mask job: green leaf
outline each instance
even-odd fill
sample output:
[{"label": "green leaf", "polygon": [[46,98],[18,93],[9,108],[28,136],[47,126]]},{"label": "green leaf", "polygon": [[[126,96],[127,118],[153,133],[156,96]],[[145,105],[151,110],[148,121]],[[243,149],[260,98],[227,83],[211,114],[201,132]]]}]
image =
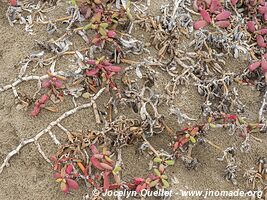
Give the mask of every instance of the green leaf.
[{"label": "green leaf", "polygon": [[216,125],[211,123],[208,125],[212,128],[216,128]]},{"label": "green leaf", "polygon": [[99,32],[102,36],[106,36],[107,35],[106,30],[101,27],[99,28]]},{"label": "green leaf", "polygon": [[92,24],[91,23],[86,25],[83,27],[83,30],[87,30],[92,28]]},{"label": "green leaf", "polygon": [[110,25],[107,23],[101,23],[100,26],[101,27],[104,29],[105,29]]},{"label": "green leaf", "polygon": [[196,139],[194,137],[190,136],[190,140],[194,145],[196,143]]},{"label": "green leaf", "polygon": [[161,179],[161,180],[163,184],[163,188],[168,188],[170,185],[168,181],[164,179]]},{"label": "green leaf", "polygon": [[157,176],[161,176],[161,174],[159,170],[158,169],[154,169],[154,171]]},{"label": "green leaf", "polygon": [[239,117],[238,118],[240,124],[245,124],[247,122],[243,119],[245,118]]},{"label": "green leaf", "polygon": [[152,160],[157,163],[163,162],[162,161],[162,159],[158,157],[156,157]]},{"label": "green leaf", "polygon": [[168,179],[167,175],[162,175],[161,178],[164,179]]},{"label": "green leaf", "polygon": [[157,180],[151,181],[149,184],[150,187],[154,187],[158,184],[159,180],[158,178]]},{"label": "green leaf", "polygon": [[170,166],[170,165],[174,165],[174,160],[166,160],[165,163]]},{"label": "green leaf", "polygon": [[120,166],[116,166],[112,172],[114,173],[112,174],[116,174],[121,171],[122,168]]}]

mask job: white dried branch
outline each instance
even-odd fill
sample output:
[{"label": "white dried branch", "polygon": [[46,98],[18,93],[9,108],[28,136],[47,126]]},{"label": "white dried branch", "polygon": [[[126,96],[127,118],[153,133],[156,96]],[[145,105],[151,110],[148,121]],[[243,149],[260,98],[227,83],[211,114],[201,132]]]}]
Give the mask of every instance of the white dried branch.
[{"label": "white dried branch", "polygon": [[[8,153],[1,166],[0,167],[0,174],[1,174],[4,168],[9,166],[9,161],[14,155],[18,154],[21,149],[25,146],[31,143],[36,143],[40,137],[44,135],[45,134],[50,132],[52,128],[59,124],[61,121],[80,110],[91,107],[92,105],[92,101],[95,101],[100,95],[104,92],[105,88],[103,88],[93,97],[91,102],[84,104],[83,104],[64,113],[58,118],[54,121],[51,122],[48,126],[33,137],[29,139],[22,141],[15,149]],[[39,147],[38,149],[40,153]],[[38,147],[38,144],[37,146]]]},{"label": "white dried branch", "polygon": [[259,122],[261,122],[265,123],[264,120],[265,120],[264,113],[266,109],[267,101],[267,89],[266,91],[263,98],[261,107],[259,111]]},{"label": "white dried branch", "polygon": [[53,135],[52,131],[50,131],[48,132],[53,141],[56,145],[61,145],[61,144],[54,134]]},{"label": "white dried branch", "polygon": [[[31,81],[33,80],[37,80],[40,85],[40,83],[39,82],[45,79],[49,78],[49,75],[38,76],[32,75],[33,76],[28,76],[20,78],[16,80],[11,84],[6,85],[4,86],[0,86],[0,93],[6,91],[10,89],[12,89],[15,97],[19,96],[18,95],[16,90],[16,86],[23,82]],[[61,71],[59,72],[55,72],[54,75],[57,75],[65,73]]]},{"label": "white dried branch", "polygon": [[40,142],[35,141],[35,145],[36,145],[39,152],[42,156],[48,163],[52,165],[51,161],[50,161],[41,148],[40,144],[38,143]]}]

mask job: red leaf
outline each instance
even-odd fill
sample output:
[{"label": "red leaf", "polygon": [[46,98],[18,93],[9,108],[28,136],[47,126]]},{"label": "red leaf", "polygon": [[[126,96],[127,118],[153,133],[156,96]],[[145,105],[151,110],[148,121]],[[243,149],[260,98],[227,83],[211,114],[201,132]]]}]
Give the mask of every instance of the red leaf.
[{"label": "red leaf", "polygon": [[67,173],[65,174],[69,174],[67,175],[71,174],[72,170],[73,172],[73,168],[72,164],[69,164],[66,168],[65,172]]},{"label": "red leaf", "polygon": [[138,185],[144,182],[145,180],[142,178],[134,178],[134,184]]},{"label": "red leaf", "polygon": [[49,96],[45,94],[43,95],[42,96],[39,101],[40,104],[44,104],[49,100]]},{"label": "red leaf", "polygon": [[42,83],[42,87],[45,88],[49,88],[51,85],[51,81],[49,80],[44,80]]},{"label": "red leaf", "polygon": [[257,35],[256,40],[259,47],[266,48],[267,45],[266,44],[264,40],[263,36],[259,35]]},{"label": "red leaf", "polygon": [[217,21],[215,24],[221,28],[227,28],[230,24],[230,22],[228,21]]},{"label": "red leaf", "polygon": [[9,0],[11,6],[17,6],[17,0]]},{"label": "red leaf", "polygon": [[189,138],[188,137],[184,137],[179,140],[179,141],[174,144],[173,151],[177,151],[175,150],[179,148],[180,147],[181,147],[189,141]]},{"label": "red leaf", "polygon": [[106,170],[101,166],[101,165],[98,159],[96,159],[93,155],[90,159],[91,162],[94,167],[102,171]]},{"label": "red leaf", "polygon": [[86,70],[85,75],[89,76],[93,76],[97,74],[99,71],[100,70],[96,68],[91,70]]},{"label": "red leaf", "polygon": [[98,159],[103,159],[104,156],[102,154],[98,153],[99,154],[94,154],[93,156]]},{"label": "red leaf", "polygon": [[261,65],[261,62],[259,61],[257,62],[255,62],[249,65],[248,67],[249,71],[253,72],[255,70]]},{"label": "red leaf", "polygon": [[69,187],[70,188],[76,190],[80,187],[79,186],[77,182],[75,180],[67,178],[66,181]]},{"label": "red leaf", "polygon": [[216,20],[220,20],[219,21],[228,19],[231,15],[231,13],[232,12],[228,11],[223,10],[221,13],[216,16]]},{"label": "red leaf", "polygon": [[258,34],[263,35],[267,34],[267,28],[264,28],[257,31]]},{"label": "red leaf", "polygon": [[116,36],[116,32],[110,30],[108,31],[107,32],[107,36],[110,38],[114,38]]},{"label": "red leaf", "polygon": [[54,175],[53,173],[53,178],[57,179],[62,178],[61,174],[59,173],[55,173]]},{"label": "red leaf", "polygon": [[200,20],[196,22],[195,22],[193,26],[194,26],[194,29],[198,30],[202,28],[203,28],[209,24],[204,20]]},{"label": "red leaf", "polygon": [[247,30],[250,32],[255,32],[256,28],[254,22],[252,21],[248,21],[247,24]]},{"label": "red leaf", "polygon": [[119,72],[123,69],[121,67],[117,66],[104,66],[104,67],[107,71],[114,72]]},{"label": "red leaf", "polygon": [[89,60],[88,59],[87,64],[93,65],[96,65],[96,61],[94,60]]},{"label": "red leaf", "polygon": [[261,14],[265,14],[267,11],[267,6],[259,6],[258,8],[258,12]]},{"label": "red leaf", "polygon": [[39,113],[41,108],[39,107],[41,106],[34,106],[34,108],[32,112],[31,111],[31,116],[37,116]]},{"label": "red leaf", "polygon": [[62,82],[59,80],[57,78],[54,82],[55,87],[58,89],[62,87]]},{"label": "red leaf", "polygon": [[202,17],[207,23],[211,23],[211,21],[212,21],[209,13],[204,9],[203,8],[200,12],[200,13]]},{"label": "red leaf", "polygon": [[93,154],[99,154],[99,152],[95,145],[93,144],[89,146],[91,147],[90,148]]},{"label": "red leaf", "polygon": [[103,176],[104,182],[104,187],[103,185],[104,191],[110,190],[109,189],[109,184],[110,186],[109,181],[109,176],[110,172],[106,172],[108,171],[104,172]]},{"label": "red leaf", "polygon": [[267,60],[263,59],[261,63],[261,69],[264,74],[267,72]]},{"label": "red leaf", "polygon": [[106,170],[112,171],[113,169],[113,167],[105,163],[102,163],[101,161],[100,166]]},{"label": "red leaf", "polygon": [[215,12],[220,10],[222,6],[221,5],[219,1],[217,0],[212,0],[211,3],[210,7],[210,11],[211,13],[215,13]]},{"label": "red leaf", "polygon": [[101,63],[106,66],[111,66],[112,64],[107,60],[105,60]]}]

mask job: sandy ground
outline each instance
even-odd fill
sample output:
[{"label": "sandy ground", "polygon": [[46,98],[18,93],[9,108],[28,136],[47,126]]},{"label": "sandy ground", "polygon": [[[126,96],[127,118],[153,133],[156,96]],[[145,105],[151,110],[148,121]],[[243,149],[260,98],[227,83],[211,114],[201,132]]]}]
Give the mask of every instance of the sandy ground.
[{"label": "sandy ground", "polygon": [[[73,194],[65,195],[59,191],[58,184],[52,179],[52,169],[44,160],[37,151],[35,146],[31,144],[22,149],[21,154],[14,156],[11,160],[10,167],[5,169],[0,176],[0,200],[33,200],[40,199],[45,200],[82,199],[84,188]],[[179,192],[180,189],[185,190],[241,190],[246,188],[245,181],[243,177],[244,170],[254,166],[258,158],[262,156],[266,156],[266,149],[267,141],[263,139],[263,143],[252,141],[252,149],[249,154],[237,153],[238,162],[242,167],[237,174],[238,185],[234,186],[230,183],[224,180],[223,175],[226,164],[215,159],[222,154],[208,145],[194,147],[193,156],[198,158],[201,164],[196,171],[188,171],[184,166],[182,162],[178,161],[174,167],[170,167],[169,172],[170,177],[176,177],[178,181],[173,187],[174,192]],[[58,117],[62,113],[70,109],[72,105],[70,99],[66,99],[65,103],[61,105],[59,113],[52,113],[45,111],[36,118],[29,117],[29,111],[18,111],[15,105],[15,101],[11,91],[8,91],[0,94],[0,163],[8,152],[17,146],[22,139],[28,138],[34,135]],[[45,27],[39,26],[35,27],[35,31],[36,35],[31,36],[24,31],[24,27],[19,25],[10,28],[5,16],[6,5],[0,0],[0,84],[9,84],[18,75],[19,69],[15,66],[20,60],[36,49],[34,39],[45,40],[50,36],[44,34]],[[136,154],[137,145],[123,148],[123,160],[126,167],[123,177],[143,175],[148,172],[148,157]],[[197,93],[196,88],[183,86],[178,89],[182,92],[177,97],[175,104],[190,116],[198,118],[203,100]],[[241,99],[247,107],[246,111],[243,115],[256,120],[258,110],[260,106],[261,95],[251,87],[238,87]],[[65,120],[62,124],[71,130],[81,130],[85,128],[95,128],[93,116],[91,108],[81,111]],[[241,140],[235,136],[229,136],[226,131],[208,131],[207,138],[225,148],[232,144],[238,148],[241,142]],[[49,155],[56,151],[56,147],[46,135],[40,140],[43,150]],[[149,142],[159,149],[167,146],[170,140],[166,135],[159,135]],[[20,84],[19,91],[26,95],[32,95],[32,90],[35,86],[35,83]],[[167,117],[167,121],[174,130],[180,128],[172,117],[168,116],[167,108],[163,108],[159,111]],[[60,138],[64,141],[64,136],[58,128],[52,131]],[[164,86],[170,78],[169,77],[162,75],[159,78]],[[161,2],[153,4],[151,9],[156,12]],[[98,103],[100,105],[108,101],[106,98],[101,98]],[[246,64],[238,63],[238,69],[246,68]],[[174,195],[173,199],[178,200],[185,199],[178,195]],[[236,67],[236,63],[230,62],[227,68]],[[264,135],[257,134],[256,137],[264,138]],[[65,11],[62,4],[59,10]],[[120,113],[128,113],[126,109]],[[66,60],[62,60],[61,63],[66,63]],[[202,199],[197,197],[191,199]],[[60,14],[56,12],[55,16]]]}]

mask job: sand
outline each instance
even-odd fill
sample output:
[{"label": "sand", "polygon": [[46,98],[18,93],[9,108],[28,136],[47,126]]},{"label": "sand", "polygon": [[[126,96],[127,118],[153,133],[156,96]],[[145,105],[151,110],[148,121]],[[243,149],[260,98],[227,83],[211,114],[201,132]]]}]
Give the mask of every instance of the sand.
[{"label": "sand", "polygon": [[[6,168],[0,176],[0,200],[34,200],[39,199],[45,200],[82,199],[85,189],[80,187],[79,191],[72,194],[66,195],[59,191],[59,187],[52,177],[52,168],[41,156],[38,152],[35,145],[31,144],[23,148],[19,155],[14,156],[11,160],[10,167]],[[237,173],[238,186],[235,186],[223,178],[223,174],[225,167],[225,163],[217,161],[217,157],[222,156],[221,152],[207,145],[198,145],[193,151],[193,156],[198,158],[201,163],[197,170],[189,171],[184,167],[182,161],[178,160],[174,166],[169,168],[168,172],[170,177],[176,177],[178,181],[172,188],[175,193],[181,190],[243,190],[247,189],[245,180],[243,177],[244,170],[248,169],[254,166],[258,158],[262,156],[266,156],[266,149],[267,141],[262,133],[254,135],[263,139],[262,143],[251,140],[252,150],[248,153],[237,153],[237,161],[242,168]],[[72,105],[71,100],[67,98],[64,104],[60,105],[60,113],[52,113],[48,111],[44,111],[38,117],[34,118],[29,115],[32,106],[27,111],[17,110],[14,98],[11,90],[0,94],[0,164],[8,152],[17,146],[21,140],[32,137],[65,111],[71,109]],[[51,36],[44,34],[45,27],[38,25],[34,28],[36,34],[32,36],[24,31],[24,26],[18,24],[14,27],[10,27],[5,15],[7,6],[3,0],[0,1],[0,83],[4,85],[12,82],[19,72],[17,65],[19,61],[36,49],[35,42],[36,39],[44,41]],[[126,168],[122,177],[139,176],[148,173],[148,162],[149,158],[143,155],[136,154],[138,145],[134,145],[123,148],[123,160]],[[177,97],[175,104],[190,116],[198,118],[201,111],[201,105],[204,99],[198,95],[195,87],[182,86],[178,89],[182,92]],[[251,87],[237,86],[242,100],[246,107],[246,111],[242,116],[248,117],[252,120],[257,120],[257,112],[259,109],[262,95]],[[91,109],[85,109],[65,120],[62,124],[73,131],[81,130],[85,128],[96,128],[92,111]],[[207,138],[217,144],[224,148],[230,145],[239,148],[242,140],[236,136],[230,136],[227,131],[220,130],[216,131],[208,131]],[[164,134],[155,136],[150,142],[157,149],[164,148],[171,140],[167,135]],[[56,147],[48,136],[44,136],[40,141],[41,146],[47,155],[51,155],[56,151]],[[34,82],[24,83],[19,86],[19,91],[26,96],[32,95],[32,90],[35,86]],[[169,116],[166,108],[162,108],[160,112],[167,117],[166,119],[171,128],[174,130],[181,128],[174,118]],[[228,69],[242,70],[247,64],[232,61],[228,63]],[[59,16],[64,12],[64,5],[60,4],[57,13],[51,13],[51,18]],[[151,12],[157,13],[160,4],[165,2],[160,1],[151,5]],[[159,78],[163,86],[169,81],[170,77],[162,74]],[[64,134],[58,129],[52,130],[60,139],[64,140]],[[100,105],[107,102],[108,98],[103,97],[96,103]],[[176,200],[187,199],[177,194],[171,198]],[[128,114],[129,110],[122,109],[120,114]],[[79,46],[78,38],[73,47]],[[67,63],[67,60],[61,60],[62,63]],[[193,199],[202,199],[195,196]],[[231,199],[229,197],[221,199]],[[158,89],[163,88],[159,86]]]}]

